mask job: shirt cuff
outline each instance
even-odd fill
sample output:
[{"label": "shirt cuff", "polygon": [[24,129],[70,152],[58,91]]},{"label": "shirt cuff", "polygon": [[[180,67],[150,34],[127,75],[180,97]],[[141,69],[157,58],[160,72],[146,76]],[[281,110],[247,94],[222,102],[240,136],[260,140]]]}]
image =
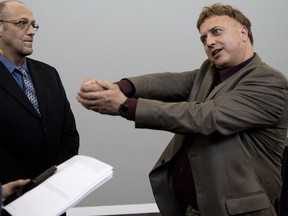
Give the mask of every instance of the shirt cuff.
[{"label": "shirt cuff", "polygon": [[127,119],[130,120],[134,121],[135,120],[135,116],[136,110],[138,99],[134,98],[129,98],[129,103],[127,115]]},{"label": "shirt cuff", "polygon": [[131,82],[127,79],[123,79],[117,82],[114,83],[117,84],[122,92],[125,93],[123,94],[129,98],[133,97],[135,94],[135,88],[132,82]]}]

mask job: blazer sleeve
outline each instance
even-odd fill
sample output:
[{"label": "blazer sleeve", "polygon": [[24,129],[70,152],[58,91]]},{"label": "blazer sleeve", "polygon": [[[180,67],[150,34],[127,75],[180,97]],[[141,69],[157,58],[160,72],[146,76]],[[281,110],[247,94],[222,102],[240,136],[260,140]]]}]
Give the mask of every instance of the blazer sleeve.
[{"label": "blazer sleeve", "polygon": [[63,125],[61,139],[61,147],[59,152],[58,155],[57,163],[59,164],[63,162],[77,154],[78,154],[79,146],[79,134],[77,130],[76,125],[75,118],[70,105],[69,101],[68,101],[64,87],[58,73],[57,72],[58,78],[58,82],[60,87],[60,91],[63,98],[64,103],[63,110],[64,108],[63,121]]},{"label": "blazer sleeve", "polygon": [[167,102],[174,102],[186,100],[189,95],[195,79],[196,73],[197,75],[197,70],[193,71],[188,71],[179,73],[175,73],[169,72],[149,74],[141,76],[136,77],[132,77],[128,79],[134,86],[136,91],[134,97],[139,98],[155,99]]},{"label": "blazer sleeve", "polygon": [[[287,81],[280,73],[276,72],[265,66],[255,69],[245,70],[244,74],[239,73],[238,77],[231,79],[217,87],[204,101],[199,101],[195,100],[187,101],[188,91],[192,90],[193,83],[187,74],[172,75],[165,78],[166,74],[144,77],[144,84],[142,84],[142,79],[132,80],[139,95],[144,97],[138,100],[135,117],[135,126],[138,128],[145,128],[169,131],[182,134],[199,133],[199,134],[208,135],[216,132],[227,135],[251,128],[262,127],[275,124],[288,114],[288,100]],[[172,94],[173,102],[168,102],[162,99],[169,97],[168,94]],[[155,96],[150,96],[153,94],[151,89],[156,90]],[[162,84],[161,87],[155,87],[156,83]],[[152,88],[147,83],[153,83]],[[145,81],[149,78],[152,82]],[[143,94],[146,90],[149,94]],[[286,128],[287,125],[280,125]],[[180,90],[180,94],[175,93]],[[157,96],[160,91],[160,97]],[[190,83],[191,87],[187,87]],[[179,100],[175,99],[179,96]]]}]

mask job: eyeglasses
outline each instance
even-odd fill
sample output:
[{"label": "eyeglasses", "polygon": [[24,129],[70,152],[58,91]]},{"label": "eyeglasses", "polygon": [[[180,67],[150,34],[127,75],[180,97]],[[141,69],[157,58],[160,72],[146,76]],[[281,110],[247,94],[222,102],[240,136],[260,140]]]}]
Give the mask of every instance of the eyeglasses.
[{"label": "eyeglasses", "polygon": [[39,28],[39,25],[34,22],[30,22],[26,20],[0,20],[0,22],[12,23],[13,24],[17,26],[21,29],[28,29],[30,26],[31,25],[36,32]]}]

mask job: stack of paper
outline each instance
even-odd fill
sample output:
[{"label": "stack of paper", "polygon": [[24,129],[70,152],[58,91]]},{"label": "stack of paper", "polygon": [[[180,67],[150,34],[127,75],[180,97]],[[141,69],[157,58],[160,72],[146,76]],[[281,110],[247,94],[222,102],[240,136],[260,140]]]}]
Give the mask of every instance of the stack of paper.
[{"label": "stack of paper", "polygon": [[60,215],[66,211],[69,208],[73,207],[93,191],[107,181],[112,178],[113,170],[111,166],[91,157],[77,155],[58,166],[58,168],[55,174],[33,189],[29,191],[14,201],[5,206],[4,209],[14,216],[53,216]]}]

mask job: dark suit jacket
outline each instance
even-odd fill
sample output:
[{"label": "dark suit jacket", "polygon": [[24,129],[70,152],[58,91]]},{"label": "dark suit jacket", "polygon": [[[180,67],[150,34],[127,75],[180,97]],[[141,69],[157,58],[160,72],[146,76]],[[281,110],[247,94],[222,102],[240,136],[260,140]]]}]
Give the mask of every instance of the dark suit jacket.
[{"label": "dark suit jacket", "polygon": [[250,63],[232,76],[218,85],[210,93],[210,87],[213,81],[215,70],[210,61],[205,61],[199,70],[189,71],[181,73],[169,73],[149,74],[139,77],[129,78],[136,90],[135,97],[139,97],[136,110],[135,121],[136,128],[147,128],[174,132],[176,134],[166,148],[150,174],[150,180],[156,202],[163,216],[184,215],[186,205],[175,195],[170,167],[174,157],[182,145],[189,145],[188,156],[195,183],[198,207],[202,216],[226,216],[231,215],[276,216],[274,205],[280,194],[281,184],[281,159],[287,134],[288,120],[288,82],[284,75],[267,65],[257,55]]},{"label": "dark suit jacket", "polygon": [[2,184],[21,178],[31,178],[39,174],[50,166],[61,163],[74,155],[78,153],[79,143],[79,136],[76,129],[75,120],[73,115],[58,73],[55,68],[41,62],[27,58],[28,69],[32,77],[40,108],[41,116],[40,118],[36,112],[24,93],[4,65],[0,62],[0,129],[0,180]]}]

